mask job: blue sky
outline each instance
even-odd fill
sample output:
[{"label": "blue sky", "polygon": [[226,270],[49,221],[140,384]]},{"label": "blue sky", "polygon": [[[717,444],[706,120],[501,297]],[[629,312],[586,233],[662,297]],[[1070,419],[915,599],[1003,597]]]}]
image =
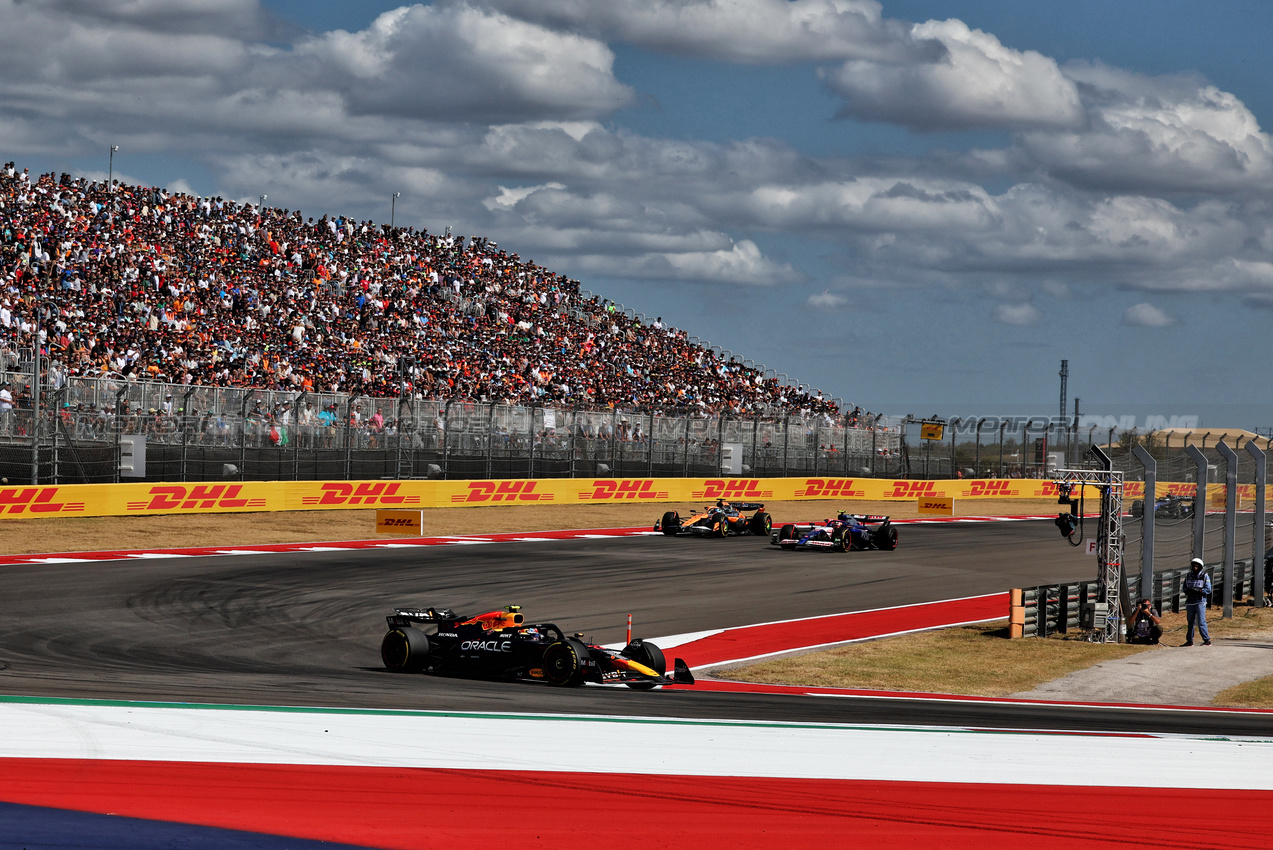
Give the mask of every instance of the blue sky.
[{"label": "blue sky", "polygon": [[1093,415],[1193,415],[1209,426],[1273,427],[1269,330],[1273,310],[1273,90],[1273,61],[1262,42],[1273,29],[1273,3],[1164,0],[1044,4],[982,0],[645,0],[443,0],[421,7],[290,0],[136,0],[127,4],[65,0],[33,5],[0,0],[0,156],[30,167],[105,176],[107,145],[118,144],[117,176],[245,199],[267,192],[272,205],[386,220],[394,190],[397,221],[491,237],[502,247],[575,276],[587,287],[869,410],[926,415],[1047,414],[1057,410],[1059,363],[1070,360],[1069,395]]}]

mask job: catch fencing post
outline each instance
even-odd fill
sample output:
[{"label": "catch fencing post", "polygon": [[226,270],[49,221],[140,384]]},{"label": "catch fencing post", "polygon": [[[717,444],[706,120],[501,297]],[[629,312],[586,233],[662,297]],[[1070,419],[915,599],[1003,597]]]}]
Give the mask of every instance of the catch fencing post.
[{"label": "catch fencing post", "polygon": [[1004,478],[1004,435],[1008,423],[1006,420],[1000,423],[999,432],[999,479]]},{"label": "catch fencing post", "polygon": [[181,481],[184,483],[188,481],[187,455],[188,451],[190,400],[197,391],[197,387],[191,386],[182,397],[182,440],[180,461],[181,467]]},{"label": "catch fencing post", "polygon": [[[302,391],[294,401],[292,407],[291,425],[292,431],[291,437],[293,448],[293,481],[299,481],[299,454],[302,430],[300,419],[301,413],[300,408],[309,391]],[[401,452],[399,448],[399,457],[396,477],[401,478]],[[401,435],[401,408],[398,411],[399,429]],[[401,444],[401,437],[399,436],[399,445]]]},{"label": "catch fencing post", "polygon": [[1154,552],[1155,514],[1154,506],[1156,501],[1156,462],[1151,453],[1138,443],[1133,449],[1133,454],[1144,467],[1144,492],[1142,500],[1144,507],[1142,515],[1142,538],[1141,597],[1149,597],[1147,589],[1152,587],[1153,575]]},{"label": "catch fencing post", "polygon": [[788,459],[789,443],[790,421],[789,413],[784,419],[784,437],[783,460],[783,478],[788,477]]},{"label": "catch fencing post", "polygon": [[1234,566],[1236,542],[1237,468],[1237,455],[1222,438],[1216,447],[1226,463],[1226,487],[1223,577],[1224,584],[1223,595],[1223,618],[1231,618],[1233,614],[1234,586]]},{"label": "catch fencing post", "polygon": [[1266,454],[1256,446],[1254,440],[1248,440],[1245,448],[1255,461],[1255,508],[1252,557],[1253,561],[1253,594],[1255,607],[1259,608],[1264,607],[1264,589],[1267,578],[1264,571],[1265,541]]},{"label": "catch fencing post", "polygon": [[1193,445],[1186,445],[1186,453],[1196,464],[1196,478],[1192,550],[1192,557],[1202,559],[1205,539],[1205,519],[1207,503],[1208,461],[1204,453],[1197,447]]}]

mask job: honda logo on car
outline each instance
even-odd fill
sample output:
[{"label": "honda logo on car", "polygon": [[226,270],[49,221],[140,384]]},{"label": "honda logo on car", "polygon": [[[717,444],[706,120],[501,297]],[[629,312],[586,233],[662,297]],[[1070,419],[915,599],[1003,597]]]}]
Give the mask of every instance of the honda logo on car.
[{"label": "honda logo on car", "polygon": [[475,650],[491,652],[512,652],[512,641],[508,640],[486,640],[482,641],[474,640],[462,641],[460,646],[461,650]]}]

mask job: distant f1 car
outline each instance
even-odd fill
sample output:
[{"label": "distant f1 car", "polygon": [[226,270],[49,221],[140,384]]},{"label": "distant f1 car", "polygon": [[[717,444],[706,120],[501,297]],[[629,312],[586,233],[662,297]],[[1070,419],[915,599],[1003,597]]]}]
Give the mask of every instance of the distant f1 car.
[{"label": "distant f1 car", "polygon": [[[772,520],[765,511],[763,503],[733,503],[718,499],[716,504],[688,517],[682,517],[675,511],[665,512],[660,520],[654,526],[654,531],[660,531],[667,536],[686,534],[719,537],[750,534],[762,536],[770,534]],[[744,511],[756,511],[750,518],[745,515]]]},{"label": "distant f1 car", "polygon": [[890,551],[896,549],[898,537],[897,529],[890,521],[890,517],[874,515],[853,515],[842,512],[837,517],[822,524],[785,524],[772,532],[770,543],[785,549],[800,549],[842,551],[875,549]]},{"label": "distant f1 car", "polygon": [[[1191,497],[1169,494],[1156,498],[1154,506],[1154,516],[1161,518],[1175,518],[1180,519],[1193,517],[1195,508],[1195,499]],[[1143,516],[1145,512],[1145,505],[1144,500],[1133,500],[1131,507],[1131,515],[1138,517]]]},{"label": "distant f1 car", "polygon": [[630,688],[644,690],[667,684],[693,685],[695,679],[683,659],[675,658],[673,675],[667,675],[664,655],[656,645],[638,638],[619,651],[585,643],[579,634],[567,635],[552,623],[527,624],[517,605],[502,610],[462,618],[449,609],[398,608],[386,618],[389,629],[381,644],[381,658],[387,670],[404,673],[424,672],[442,675],[543,682],[558,686],[579,686],[586,682],[626,685]]}]

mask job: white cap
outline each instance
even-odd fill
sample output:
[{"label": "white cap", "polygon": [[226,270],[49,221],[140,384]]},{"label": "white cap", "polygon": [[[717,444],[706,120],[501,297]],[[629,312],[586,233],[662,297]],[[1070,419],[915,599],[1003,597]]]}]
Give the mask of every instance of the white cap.
[{"label": "white cap", "polygon": [[1192,567],[1194,566],[1201,567],[1205,564],[1201,558],[1194,557],[1190,562],[1190,566]]}]

